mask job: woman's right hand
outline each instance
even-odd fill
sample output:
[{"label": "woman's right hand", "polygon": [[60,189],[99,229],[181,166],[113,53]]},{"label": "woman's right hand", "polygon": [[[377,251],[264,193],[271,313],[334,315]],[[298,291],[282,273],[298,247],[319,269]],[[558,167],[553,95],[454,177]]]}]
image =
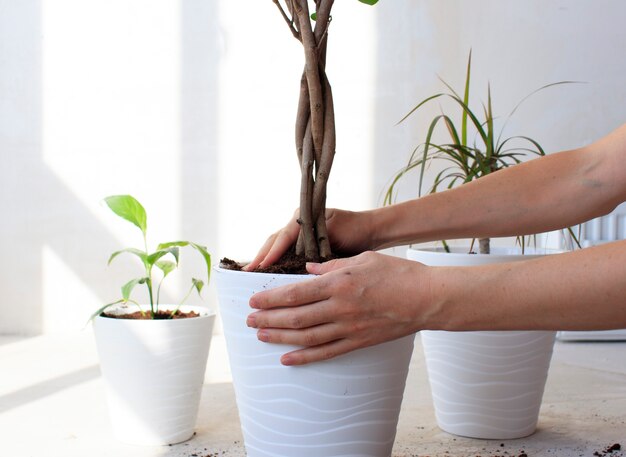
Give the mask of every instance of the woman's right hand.
[{"label": "woman's right hand", "polygon": [[[327,229],[332,251],[341,256],[352,256],[377,247],[373,245],[372,226],[372,212],[368,211],[360,212],[355,212],[337,209],[326,209],[326,216]],[[254,259],[242,269],[246,271],[252,271],[258,267],[264,268],[273,264],[292,246],[296,243],[300,229],[298,222],[299,210],[296,210],[292,218],[285,227],[271,235],[264,244]]]}]

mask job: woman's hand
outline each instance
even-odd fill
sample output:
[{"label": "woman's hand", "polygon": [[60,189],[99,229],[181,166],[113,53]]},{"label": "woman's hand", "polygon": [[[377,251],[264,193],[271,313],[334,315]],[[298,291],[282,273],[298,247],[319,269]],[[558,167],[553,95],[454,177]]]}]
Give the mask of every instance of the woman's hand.
[{"label": "woman's hand", "polygon": [[[337,254],[345,256],[354,255],[377,247],[372,245],[373,236],[372,231],[372,211],[354,212],[336,209],[326,209],[326,215],[327,228],[332,251]],[[299,211],[297,210],[287,225],[283,228],[270,236],[252,261],[242,269],[246,271],[252,271],[258,267],[266,267],[275,263],[290,247],[294,245],[298,237],[300,226],[297,221],[299,216]]]},{"label": "woman's hand", "polygon": [[265,342],[299,345],[305,348],[283,355],[281,362],[286,365],[298,365],[331,358],[350,351],[388,341],[413,333],[420,329],[424,320],[433,311],[429,311],[429,268],[419,263],[372,252],[367,252],[352,258],[334,260],[321,264],[307,264],[308,272],[321,276],[310,280],[255,294],[250,300],[250,306],[259,310],[248,317],[247,325],[258,329],[258,339]]}]

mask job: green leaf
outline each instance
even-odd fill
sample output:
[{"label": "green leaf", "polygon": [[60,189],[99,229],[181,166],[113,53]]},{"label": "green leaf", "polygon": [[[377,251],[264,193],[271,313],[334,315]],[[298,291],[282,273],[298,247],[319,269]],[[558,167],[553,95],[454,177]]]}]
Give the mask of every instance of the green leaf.
[{"label": "green leaf", "polygon": [[192,242],[186,241],[175,241],[171,242],[163,243],[159,244],[157,248],[160,250],[165,249],[172,247],[181,247],[190,246],[195,249],[201,254],[205,261],[207,268],[207,284],[210,279],[211,257],[208,252],[206,247]]},{"label": "green leaf", "polygon": [[200,253],[204,259],[207,267],[207,282],[208,284],[210,280],[211,262],[211,257],[207,250],[206,246],[199,245],[195,243],[190,243],[190,245]]},{"label": "green leaf", "polygon": [[310,15],[310,16],[313,21],[316,21],[317,19],[317,12],[315,12]]},{"label": "green leaf", "polygon": [[449,94],[441,93],[440,93],[429,97],[423,100],[405,115],[403,118],[398,121],[396,125],[397,125],[401,123],[409,117],[422,106],[428,102],[429,101]]},{"label": "green leaf", "polygon": [[175,246],[173,247],[169,247],[162,249],[160,249],[151,254],[147,256],[146,262],[150,266],[154,265],[157,261],[167,254],[171,254],[175,258],[177,266],[179,261],[179,248]]},{"label": "green leaf", "polygon": [[487,136],[488,140],[486,146],[486,156],[488,160],[490,160],[495,148],[494,145],[494,134],[493,121],[492,106],[491,95],[490,84],[488,84],[488,103],[487,107],[485,111],[487,127]]},{"label": "green leaf", "polygon": [[147,255],[144,251],[134,248],[127,248],[120,250],[113,253],[110,257],[108,261],[109,265],[119,254],[124,253],[131,253],[135,255],[141,259],[143,264],[147,266]]},{"label": "green leaf", "polygon": [[145,236],[147,228],[147,216],[144,208],[135,198],[129,195],[118,195],[114,196],[105,197],[104,201],[115,214],[137,226]]},{"label": "green leaf", "polygon": [[139,284],[143,284],[147,282],[149,278],[145,277],[141,278],[137,278],[130,281],[124,285],[122,286],[121,290],[123,298],[124,301],[128,301],[131,293],[135,286]]},{"label": "green leaf", "polygon": [[177,265],[173,262],[165,260],[161,260],[163,261],[158,261],[154,264],[163,272],[164,277],[165,277],[170,273],[176,269]]},{"label": "green leaf", "polygon": [[[471,72],[471,49],[470,49],[467,66],[465,88],[463,102],[465,106],[469,105],[470,78]],[[462,145],[467,147],[467,118],[468,114],[466,110],[463,110],[462,119]]]},{"label": "green leaf", "polygon": [[202,289],[204,286],[204,282],[201,280],[194,278],[192,278],[192,282],[199,295],[201,294]]},{"label": "green leaf", "polygon": [[114,302],[105,305],[100,308],[91,315],[87,322],[87,324],[93,320],[96,317],[103,313],[108,307],[118,304],[123,303],[126,301],[123,299],[121,299]]},{"label": "green leaf", "polygon": [[362,3],[369,5],[374,5],[379,1],[377,0],[358,0]]},{"label": "green leaf", "polygon": [[189,245],[190,243],[187,241],[175,241],[173,242],[162,243],[157,246],[158,251],[159,250],[166,249],[170,247],[184,247]]}]

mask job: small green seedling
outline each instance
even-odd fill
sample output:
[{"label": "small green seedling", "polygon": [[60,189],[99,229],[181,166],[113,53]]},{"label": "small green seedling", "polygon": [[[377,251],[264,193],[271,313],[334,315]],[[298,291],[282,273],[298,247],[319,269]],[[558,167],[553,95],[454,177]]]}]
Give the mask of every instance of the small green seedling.
[{"label": "small green seedling", "polygon": [[[129,195],[117,195],[107,197],[103,200],[111,210],[118,216],[133,224],[141,230],[143,237],[143,249],[133,248],[127,248],[114,252],[107,261],[109,265],[119,254],[128,253],[137,256],[142,262],[144,269],[144,275],[129,281],[121,287],[122,299],[106,304],[90,316],[90,320],[102,314],[108,308],[114,305],[125,303],[139,304],[130,298],[133,290],[137,285],[145,285],[148,291],[150,306],[150,318],[154,319],[158,312],[161,286],[165,278],[179,266],[180,247],[190,246],[201,254],[207,267],[206,285],[210,279],[211,259],[206,247],[189,241],[176,241],[159,244],[154,252],[150,253],[148,249],[147,238],[147,216],[144,207],[133,197]],[[203,280],[192,278],[192,283],[188,292],[176,308],[170,314],[170,318],[174,316],[180,307],[194,290],[200,295],[205,284]],[[153,281],[153,271],[154,267],[161,271],[161,276],[155,291]],[[144,311],[140,308],[141,313],[145,315]]]}]

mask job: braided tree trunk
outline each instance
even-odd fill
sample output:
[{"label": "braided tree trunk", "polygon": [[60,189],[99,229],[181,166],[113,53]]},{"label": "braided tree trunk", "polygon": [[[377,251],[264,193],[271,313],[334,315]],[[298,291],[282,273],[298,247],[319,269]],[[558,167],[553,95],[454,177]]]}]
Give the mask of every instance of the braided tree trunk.
[{"label": "braided tree trunk", "polygon": [[300,41],[304,50],[305,64],[300,86],[300,96],[297,112],[295,134],[296,149],[301,171],[300,212],[300,233],[296,247],[296,253],[305,256],[308,261],[318,261],[322,258],[330,257],[331,251],[326,229],[325,210],[327,183],[335,152],[336,135],[332,92],[325,70],[328,29],[331,19],[330,13],[334,0],[315,0],[316,12],[316,21],[311,19],[307,0],[284,0],[284,7],[280,0],[273,0],[290,29],[294,37]]}]

